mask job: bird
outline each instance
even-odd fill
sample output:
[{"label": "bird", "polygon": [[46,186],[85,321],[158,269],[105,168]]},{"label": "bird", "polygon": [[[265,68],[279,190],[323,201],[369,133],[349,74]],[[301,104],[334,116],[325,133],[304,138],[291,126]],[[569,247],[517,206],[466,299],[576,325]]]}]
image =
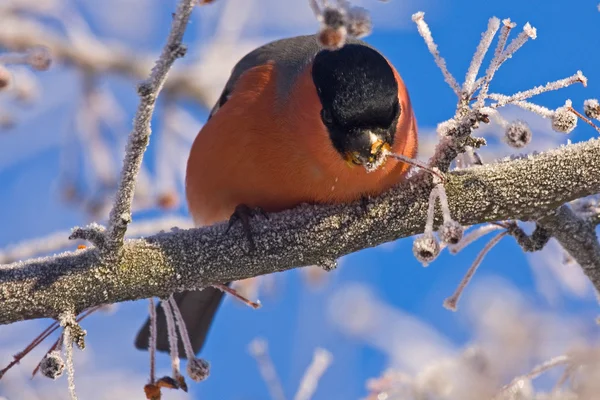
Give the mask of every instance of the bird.
[{"label": "bird", "polygon": [[[185,186],[188,209],[196,226],[204,226],[230,220],[242,207],[251,210],[260,209],[267,213],[274,213],[304,204],[333,204],[348,203],[380,194],[404,180],[410,165],[385,155],[391,152],[410,158],[415,158],[418,143],[416,120],[406,86],[394,66],[376,49],[362,40],[349,38],[344,46],[336,50],[330,50],[320,45],[317,35],[305,35],[282,39],[260,46],[243,57],[235,66],[219,98],[193,142],[187,163]],[[174,297],[186,324],[194,352],[198,354],[203,346],[214,316],[222,300],[223,292],[212,286],[201,290],[176,293]],[[166,322],[163,311],[158,307],[156,350],[169,351]],[[138,349],[148,349],[150,320],[146,320],[134,343]],[[183,348],[179,341],[179,354],[185,358]]]}]

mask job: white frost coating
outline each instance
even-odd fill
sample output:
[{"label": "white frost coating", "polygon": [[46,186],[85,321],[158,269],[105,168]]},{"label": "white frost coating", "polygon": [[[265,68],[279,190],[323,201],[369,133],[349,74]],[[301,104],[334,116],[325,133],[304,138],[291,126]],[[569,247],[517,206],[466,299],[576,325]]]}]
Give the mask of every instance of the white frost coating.
[{"label": "white frost coating", "polygon": [[464,290],[468,285],[486,255],[496,244],[500,242],[502,238],[508,234],[508,231],[503,231],[489,241],[480,252],[467,272],[459,284],[454,294],[447,298],[443,303],[444,307],[452,311],[456,311],[458,306],[458,302]]},{"label": "white frost coating", "polygon": [[498,102],[498,106],[502,106],[513,102],[527,99],[545,92],[557,90],[564,88],[578,82],[582,83],[585,87],[587,84],[587,78],[583,75],[581,71],[577,71],[577,73],[567,78],[547,83],[546,85],[538,86],[528,90],[517,93],[511,96],[503,96]]},{"label": "white frost coating", "polygon": [[504,229],[501,226],[493,224],[487,224],[470,231],[467,235],[466,234],[458,244],[449,247],[451,253],[455,254],[459,252],[473,242],[487,234],[496,230]]},{"label": "white frost coating", "polygon": [[468,93],[473,93],[475,86],[475,82],[484,58],[495,35],[499,28],[500,24],[500,20],[495,17],[491,17],[488,23],[488,27],[481,40],[472,59],[471,63],[468,69],[462,91]]},{"label": "white frost coating", "polygon": [[[369,200],[369,211],[367,217],[357,204],[306,206],[272,215],[268,222],[258,224],[253,232],[257,247],[255,254],[249,254],[241,243],[244,233],[234,228],[227,237],[222,234],[226,226],[220,225],[158,234],[144,239],[128,239],[123,250],[123,262],[128,268],[108,269],[100,263],[94,248],[0,266],[0,323],[9,323],[18,320],[52,316],[74,304],[83,309],[96,305],[157,296],[162,298],[175,291],[276,272],[299,266],[315,264],[325,256],[334,259],[367,246],[372,246],[422,232],[427,213],[431,176],[420,172],[390,192]],[[446,188],[454,219],[465,226],[494,220],[517,219],[535,212],[545,213],[568,201],[600,192],[600,139],[565,146],[529,157],[468,168],[446,174]],[[352,222],[347,225],[347,235],[339,236],[340,221]],[[462,187],[467,182],[477,183],[466,191]],[[41,282],[45,283],[44,291],[33,290]],[[600,277],[594,283],[600,287]],[[181,280],[174,278],[179,273]]]},{"label": "white frost coating", "polygon": [[584,102],[584,112],[588,118],[595,119],[600,119],[600,104],[597,99],[586,99]]},{"label": "white frost coating", "polygon": [[572,103],[569,99],[565,103],[565,105],[556,109],[551,118],[552,123],[552,127],[555,131],[563,133],[569,133],[573,131],[577,125],[578,119],[577,115],[572,112]]},{"label": "white frost coating", "polygon": [[537,35],[536,29],[532,27],[529,23],[526,23],[522,31],[516,38],[511,41],[503,53],[498,64],[502,64],[524,45],[529,39],[536,39]]},{"label": "white frost coating", "polygon": [[136,179],[141,167],[144,153],[148,144],[151,131],[150,125],[157,97],[161,90],[166,80],[170,69],[176,59],[182,57],[185,53],[185,49],[181,43],[192,12],[196,4],[196,0],[180,0],[175,14],[167,42],[162,51],[160,57],[153,68],[150,77],[139,86],[140,102],[134,120],[133,129],[129,135],[124,162],[113,207],[109,216],[109,225],[107,229],[107,247],[111,253],[120,250],[127,227],[131,220],[131,207],[136,185]]},{"label": "white frost coating", "polygon": [[[364,248],[422,232],[427,215],[428,198],[431,191],[431,175],[417,173],[391,191],[369,201],[366,214],[359,204],[306,206],[272,215],[268,222],[256,224],[254,235],[257,246],[256,253],[248,254],[242,244],[243,234],[237,226],[224,238],[224,225],[160,234],[139,240],[127,240],[121,249],[121,257],[113,263],[100,262],[98,249],[92,248],[0,267],[0,324],[23,319],[55,316],[69,308],[84,309],[95,305],[156,296],[164,298],[175,291],[194,288],[286,270],[296,266],[317,264]],[[527,218],[539,214],[546,214],[562,204],[582,196],[600,192],[598,141],[592,141],[560,148],[554,151],[449,173],[445,184],[454,219],[465,226],[493,220]],[[470,106],[473,100],[460,98],[454,123],[446,124],[447,129],[430,164],[445,172],[457,155],[469,148],[475,149],[484,144],[471,134],[488,117]],[[594,243],[588,227],[573,221],[570,232],[578,233],[574,237],[586,237],[585,246],[579,246],[566,236],[559,239],[579,261],[596,286],[600,288],[600,257],[592,257],[598,248],[597,239]],[[432,35],[419,12],[414,18],[425,37]],[[127,209],[118,214],[116,227],[123,228],[129,214]],[[152,96],[152,83],[139,88],[143,97]],[[536,33],[527,25],[523,35],[533,37]],[[432,46],[433,52],[440,62],[437,46]],[[340,226],[345,226],[345,235],[339,236]],[[179,54],[181,47],[174,46],[171,50]],[[43,291],[35,290],[41,284],[45,285]],[[509,53],[510,44],[503,54]]]},{"label": "white frost coating", "polygon": [[460,96],[460,87],[456,80],[452,75],[447,68],[446,61],[440,54],[436,44],[433,39],[430,29],[424,19],[424,12],[418,12],[412,15],[412,19],[416,24],[420,34],[423,38],[430,52],[433,56],[436,63],[443,75],[445,80],[454,91],[457,96]]},{"label": "white frost coating", "polygon": [[495,50],[494,55],[486,71],[485,76],[476,81],[475,88],[481,87],[477,101],[474,106],[475,109],[483,106],[489,89],[489,85],[499,67],[500,67],[504,49],[510,32],[516,25],[509,20],[511,19],[505,19],[501,22],[503,24]]},{"label": "white frost coating", "polygon": [[148,347],[150,362],[150,383],[154,383],[155,381],[156,350],[157,334],[157,317],[156,310],[153,298],[151,297],[148,304],[149,308],[150,321],[149,348]]},{"label": "white frost coating", "polygon": [[75,317],[72,312],[67,312],[62,314],[59,320],[60,324],[63,328],[63,343],[66,362],[68,385],[69,392],[71,400],[77,400],[74,377],[75,377],[73,355],[73,345],[72,324],[77,324]]}]

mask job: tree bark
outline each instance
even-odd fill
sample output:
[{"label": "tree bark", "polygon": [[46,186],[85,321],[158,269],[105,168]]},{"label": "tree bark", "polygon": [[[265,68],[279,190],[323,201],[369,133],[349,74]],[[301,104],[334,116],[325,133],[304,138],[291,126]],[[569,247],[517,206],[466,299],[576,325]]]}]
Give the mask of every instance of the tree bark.
[{"label": "tree bark", "polygon": [[[0,266],[0,324],[6,324],[21,320],[56,316],[67,310],[81,311],[91,306],[157,296],[162,297],[178,291],[247,278],[314,264],[331,267],[337,258],[359,250],[423,232],[432,184],[430,174],[419,173],[378,198],[371,199],[365,209],[360,202],[347,205],[306,205],[274,215],[268,220],[257,217],[251,221],[256,250],[250,254],[241,228],[237,226],[225,235],[225,224],[186,230],[175,230],[145,238],[126,240],[119,261],[113,265],[105,264],[97,248],[92,248]],[[464,225],[511,219],[529,219],[533,216],[552,215],[556,209],[565,203],[600,191],[600,140],[569,145],[546,153],[450,172],[445,183],[452,217]],[[579,228],[569,229],[558,220],[540,219],[543,226],[551,232],[580,263],[590,277],[600,276],[598,241],[590,237],[591,222],[583,225],[582,240],[571,240],[570,235],[579,235]],[[592,279],[598,289],[599,279]]]}]

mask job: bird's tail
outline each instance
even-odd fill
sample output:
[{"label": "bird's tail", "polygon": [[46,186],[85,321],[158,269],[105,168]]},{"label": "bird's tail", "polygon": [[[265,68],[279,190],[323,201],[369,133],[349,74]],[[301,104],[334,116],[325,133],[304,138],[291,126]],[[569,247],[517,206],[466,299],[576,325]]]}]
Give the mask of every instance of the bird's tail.
[{"label": "bird's tail", "polygon": [[[221,302],[223,295],[221,290],[211,287],[207,287],[198,291],[188,291],[177,293],[173,295],[187,328],[194,353],[197,355],[202,348],[216,312]],[[166,320],[163,308],[159,305],[157,308],[157,336],[156,347],[158,351],[169,352],[169,345]],[[150,331],[150,320],[148,319],[137,335],[135,342],[136,349],[148,350]],[[186,359],[182,341],[178,340],[179,356]]]}]

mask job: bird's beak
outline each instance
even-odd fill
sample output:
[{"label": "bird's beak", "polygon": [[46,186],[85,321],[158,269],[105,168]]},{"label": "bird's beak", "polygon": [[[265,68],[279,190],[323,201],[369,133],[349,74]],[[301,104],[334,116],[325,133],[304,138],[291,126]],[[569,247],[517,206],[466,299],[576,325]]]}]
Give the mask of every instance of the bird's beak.
[{"label": "bird's beak", "polygon": [[389,152],[391,149],[390,145],[377,137],[374,133],[369,132],[369,136],[371,144],[370,150],[368,156],[364,156],[358,151],[347,152],[345,156],[346,163],[349,167],[353,167],[357,165],[362,165],[370,172],[382,166],[385,160],[385,154]]},{"label": "bird's beak", "polygon": [[377,139],[372,143],[370,155],[369,159],[369,163],[374,163],[377,161],[378,157],[385,156],[384,152],[385,153],[388,153],[391,149],[390,145],[382,140],[381,139]]}]

